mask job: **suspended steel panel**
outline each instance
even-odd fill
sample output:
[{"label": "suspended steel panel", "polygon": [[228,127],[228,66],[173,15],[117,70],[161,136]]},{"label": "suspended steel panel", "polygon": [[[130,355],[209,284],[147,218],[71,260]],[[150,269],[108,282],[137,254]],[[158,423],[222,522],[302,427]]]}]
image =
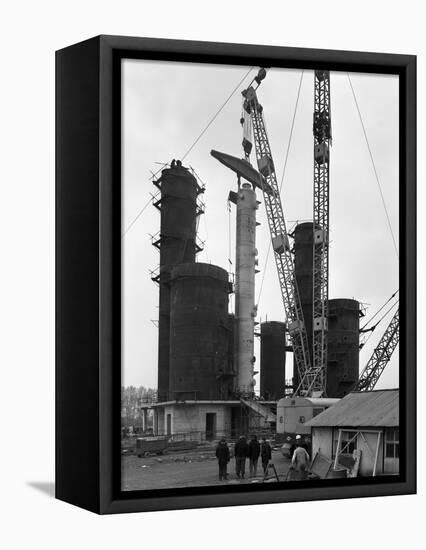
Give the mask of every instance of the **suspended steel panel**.
[{"label": "suspended steel panel", "polygon": [[267,189],[270,194],[271,190],[265,180],[261,175],[247,160],[238,158],[228,154],[214,150],[211,150],[211,155],[224,165],[236,173],[240,177],[246,180],[254,186],[262,190],[263,188]]}]

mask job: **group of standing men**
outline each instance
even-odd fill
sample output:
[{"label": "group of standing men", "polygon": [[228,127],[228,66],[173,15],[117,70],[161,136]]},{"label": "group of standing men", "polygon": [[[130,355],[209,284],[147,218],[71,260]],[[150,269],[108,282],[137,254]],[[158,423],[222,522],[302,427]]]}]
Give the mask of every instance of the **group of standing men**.
[{"label": "group of standing men", "polygon": [[[254,434],[248,444],[245,436],[241,436],[235,445],[234,451],[236,474],[238,479],[243,479],[245,475],[246,460],[249,459],[249,467],[250,477],[256,477],[259,457],[261,458],[264,474],[266,472],[271,456],[271,447],[265,437],[262,438],[261,443],[257,440],[257,436]],[[218,460],[219,470],[219,480],[226,480],[228,476],[227,471],[227,465],[230,460],[230,451],[225,439],[221,439],[216,449],[216,456]]]}]

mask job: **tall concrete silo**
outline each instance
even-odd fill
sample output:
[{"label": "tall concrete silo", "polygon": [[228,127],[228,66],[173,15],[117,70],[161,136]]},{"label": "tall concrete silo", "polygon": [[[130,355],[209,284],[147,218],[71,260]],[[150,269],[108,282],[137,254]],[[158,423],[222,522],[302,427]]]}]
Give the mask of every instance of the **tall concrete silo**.
[{"label": "tall concrete silo", "polygon": [[358,379],[359,375],[359,331],[360,305],[358,301],[351,299],[331,299],[328,303],[328,310],[329,314],[328,323],[328,347],[327,380],[326,391],[327,397],[339,398],[343,397],[351,390]]},{"label": "tall concrete silo", "polygon": [[182,263],[195,262],[197,249],[196,238],[197,196],[202,191],[195,177],[180,162],[176,163],[173,161],[171,167],[163,170],[159,179],[154,181],[161,193],[161,198],[154,204],[161,211],[161,224],[159,237],[152,243],[160,250],[160,268],[159,273],[154,279],[159,285],[159,315],[158,338],[158,400],[167,400],[169,396],[169,380],[170,344],[169,340],[170,328],[170,274],[173,267]]},{"label": "tall concrete silo", "polygon": [[171,296],[170,339],[170,371],[169,382],[170,398],[180,400],[210,400],[229,399],[232,395],[234,379],[230,349],[232,321],[228,313],[228,296],[230,289],[227,272],[218,266],[202,263],[191,263],[177,266],[172,269],[170,282]]},{"label": "tall concrete silo", "polygon": [[236,193],[231,191],[229,198],[236,206],[237,211],[236,220],[236,248],[235,281],[235,363],[237,370],[236,390],[241,396],[251,397],[254,390],[254,320],[256,316],[255,299],[255,282],[257,250],[255,246],[256,242],[256,214],[257,204],[255,192],[250,184],[244,182]]},{"label": "tall concrete silo", "polygon": [[286,342],[285,323],[276,321],[262,322],[260,328],[260,351],[261,355],[260,368],[260,394],[264,399],[271,400],[277,400],[281,398],[285,395],[285,360]]}]

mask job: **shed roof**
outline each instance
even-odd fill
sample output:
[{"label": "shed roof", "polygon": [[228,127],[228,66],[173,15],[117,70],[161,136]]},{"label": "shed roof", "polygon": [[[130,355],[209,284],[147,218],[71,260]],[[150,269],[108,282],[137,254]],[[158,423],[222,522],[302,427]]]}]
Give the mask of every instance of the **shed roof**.
[{"label": "shed roof", "polygon": [[357,392],[352,392],[346,396],[337,403],[306,423],[307,426],[314,427],[335,427],[339,426],[348,427],[395,427],[399,426],[399,389],[393,389],[391,390],[381,390]]}]

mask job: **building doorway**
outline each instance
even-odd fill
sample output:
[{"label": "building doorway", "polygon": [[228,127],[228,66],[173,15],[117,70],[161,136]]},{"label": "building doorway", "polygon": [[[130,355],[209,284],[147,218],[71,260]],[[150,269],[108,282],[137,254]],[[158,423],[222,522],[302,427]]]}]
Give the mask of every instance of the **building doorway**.
[{"label": "building doorway", "polygon": [[210,441],[216,438],[216,413],[206,413],[206,441]]},{"label": "building doorway", "polygon": [[168,436],[171,435],[171,423],[172,417],[171,419],[171,414],[167,414],[166,421],[166,433]]}]

